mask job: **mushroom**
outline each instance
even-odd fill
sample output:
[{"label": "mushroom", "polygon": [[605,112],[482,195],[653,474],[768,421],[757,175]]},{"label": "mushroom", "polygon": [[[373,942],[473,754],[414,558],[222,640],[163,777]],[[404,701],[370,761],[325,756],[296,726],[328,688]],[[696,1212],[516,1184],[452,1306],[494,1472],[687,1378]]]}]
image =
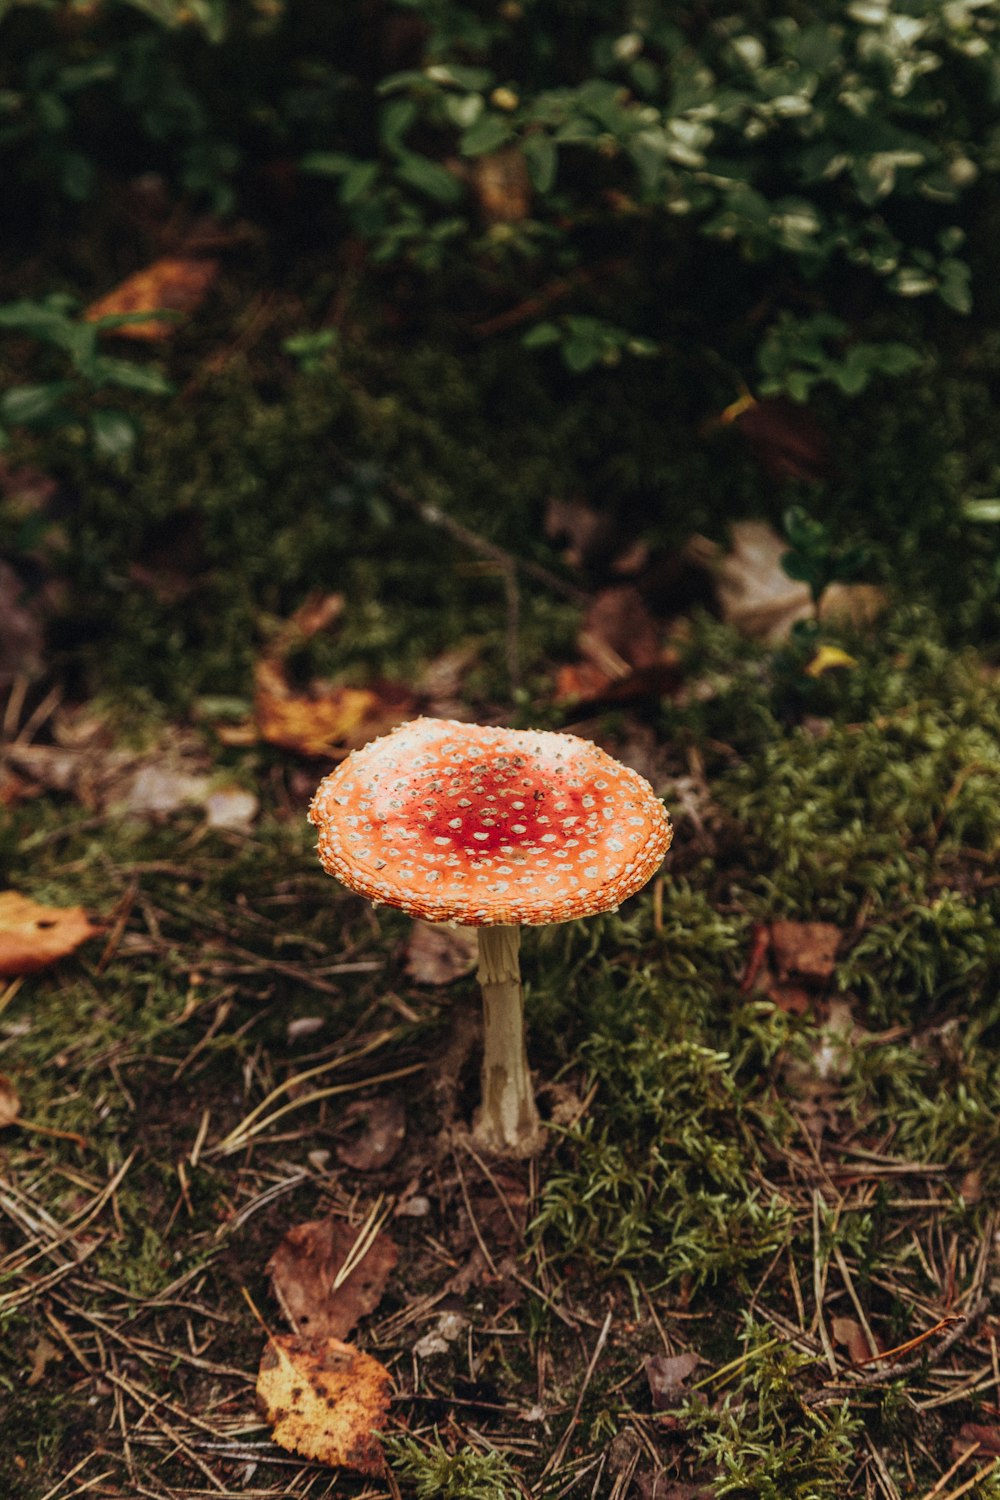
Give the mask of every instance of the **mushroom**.
[{"label": "mushroom", "polygon": [[350,889],[428,922],[453,922],[478,928],[480,981],[484,1007],[483,1099],[472,1128],[476,1144],[497,1155],[529,1156],[539,1148],[542,1133],[527,1064],[518,955],[521,924],[550,924],[611,910],[645,884],[660,864],[673,836],[669,818],[647,781],[588,741],[566,733],[515,730],[418,717],[354,752],[320,784],[308,813],[319,832],[318,851],[324,867]]}]

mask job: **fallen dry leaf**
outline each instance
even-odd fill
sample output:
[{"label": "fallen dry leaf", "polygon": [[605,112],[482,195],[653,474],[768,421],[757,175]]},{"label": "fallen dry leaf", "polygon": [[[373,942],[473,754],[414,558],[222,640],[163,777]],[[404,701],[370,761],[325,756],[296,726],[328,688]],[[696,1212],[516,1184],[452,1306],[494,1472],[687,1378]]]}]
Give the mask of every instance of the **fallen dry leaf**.
[{"label": "fallen dry leaf", "polygon": [[831,1320],[831,1333],[835,1342],[846,1348],[850,1359],[855,1364],[862,1363],[871,1358],[873,1352],[861,1325],[853,1318],[838,1316]]},{"label": "fallen dry leaf", "polygon": [[0,892],[0,975],[8,977],[31,973],[45,968],[71,953],[86,940],[98,934],[102,929],[89,918],[82,907],[63,908],[51,907],[37,903],[15,891]]},{"label": "fallen dry leaf", "polygon": [[343,613],[346,601],[344,595],[339,593],[317,593],[310,594],[301,606],[293,613],[290,623],[303,638],[309,639],[337,622]]},{"label": "fallen dry leaf", "polygon": [[286,665],[288,656],[298,646],[338,622],[346,603],[342,594],[312,594],[297,611],[277,628],[267,649],[254,667],[254,723],[224,727],[218,735],[227,744],[250,744],[257,738],[306,756],[321,758],[342,756],[412,716],[417,700],[410,689],[401,684],[382,681],[360,688],[316,681],[303,690],[292,685]]},{"label": "fallen dry leaf", "polygon": [[[742,521],[732,524],[730,552],[723,554],[716,548],[711,563],[715,576],[717,598],[723,619],[746,636],[776,643],[788,638],[795,622],[813,617],[813,607],[808,586],[789,578],[780,564],[789,544],[766,522]],[[820,605],[820,620],[868,626],[886,605],[884,592],[872,584],[833,584],[825,590]],[[706,561],[712,553],[711,544],[697,538],[698,554]]]},{"label": "fallen dry leaf", "polygon": [[390,1399],[391,1375],[375,1358],[335,1338],[304,1338],[293,1335],[280,1335],[270,1338],[260,1362],[256,1391],[263,1414],[276,1445],[312,1460],[376,1477],[386,1472],[382,1450],[374,1433],[385,1426]]},{"label": "fallen dry leaf", "polygon": [[659,661],[661,650],[659,630],[637,587],[632,584],[623,584],[601,590],[588,606],[578,644],[584,657],[612,677],[624,675],[628,670],[653,666]]},{"label": "fallen dry leaf", "polygon": [[369,690],[346,687],[331,688],[323,695],[297,694],[290,689],[280,667],[275,662],[264,660],[255,667],[255,714],[260,735],[267,742],[311,756],[322,756],[347,739],[377,707],[377,696]]},{"label": "fallen dry leaf", "polygon": [[659,628],[635,584],[623,584],[601,590],[590,603],[576,644],[584,660],[557,669],[555,701],[579,707],[586,704],[632,702],[642,698],[659,698],[676,690],[681,680],[680,658],[674,648],[661,646]]},{"label": "fallen dry leaf", "polygon": [[758,400],[745,395],[727,408],[718,419],[719,425],[728,426],[739,432],[762,467],[773,477],[816,483],[830,470],[830,444],[825,430],[807,408],[780,396]]},{"label": "fallen dry leaf", "polygon": [[683,1394],[686,1382],[699,1363],[699,1357],[693,1353],[684,1353],[676,1356],[656,1355],[645,1360],[645,1371],[651,1394],[654,1410],[662,1411],[676,1405]]},{"label": "fallen dry leaf", "polygon": [[679,654],[670,647],[663,649],[660,660],[653,665],[626,672],[623,676],[611,677],[600,671],[592,662],[586,661],[574,664],[565,664],[557,669],[554,696],[555,703],[571,706],[578,711],[590,711],[604,705],[626,703],[637,703],[641,700],[659,700],[676,692],[683,680]]},{"label": "fallen dry leaf", "polygon": [[478,960],[478,938],[474,929],[455,926],[414,921],[407,940],[405,965],[407,974],[417,983],[432,985],[445,985],[471,972]]},{"label": "fallen dry leaf", "polygon": [[377,1235],[367,1253],[338,1287],[334,1284],[357,1240],[359,1230],[336,1218],[310,1221],[292,1227],[265,1266],[271,1278],[274,1294],[294,1330],[302,1335],[342,1338],[353,1329],[358,1320],[376,1308],[399,1255],[394,1242],[383,1232]]},{"label": "fallen dry leaf", "polygon": [[[129,277],[118,286],[88,306],[82,316],[91,323],[105,317],[164,310],[187,316],[197,310],[218,274],[219,262],[213,259],[182,257],[165,257]],[[123,325],[108,331],[117,337],[148,341],[162,340],[170,337],[177,325],[173,320],[151,318],[147,321]]]},{"label": "fallen dry leaf", "polygon": [[803,1016],[809,1014],[813,1007],[816,997],[801,985],[772,982],[767,991],[768,997],[780,1010],[793,1015]]},{"label": "fallen dry leaf", "polygon": [[353,1170],[367,1172],[380,1170],[394,1160],[404,1142],[406,1131],[406,1113],[402,1100],[394,1096],[383,1096],[374,1099],[354,1102],[345,1109],[342,1116],[342,1124],[346,1126],[360,1120],[364,1128],[358,1136],[337,1146],[337,1156],[339,1161]]},{"label": "fallen dry leaf", "polygon": [[776,964],[779,980],[784,980],[793,975],[806,979],[821,981],[829,978],[835,970],[837,952],[842,935],[840,929],[833,924],[822,922],[803,922],[781,920],[770,923],[771,950]]},{"label": "fallen dry leaf", "polygon": [[957,1458],[974,1446],[978,1458],[1000,1456],[1000,1428],[977,1423],[964,1423],[952,1440],[951,1448],[952,1456]]},{"label": "fallen dry leaf", "polygon": [[733,524],[730,533],[731,545],[728,553],[716,559],[716,591],[723,619],[746,636],[777,642],[788,636],[794,623],[811,617],[813,611],[808,586],[788,577],[781,566],[781,559],[788,550],[788,543],[766,522],[742,521]]},{"label": "fallen dry leaf", "polygon": [[322,593],[317,591],[310,594],[289,618],[280,623],[269,642],[265,657],[269,662],[280,663],[298,646],[325,630],[329,630],[342,616],[346,602],[344,595],[339,593]]},{"label": "fallen dry leaf", "polygon": [[4,765],[0,764],[0,807],[12,807],[35,796],[40,795],[41,789],[35,786]]},{"label": "fallen dry leaf", "polygon": [[959,1190],[962,1198],[966,1204],[975,1204],[981,1202],[984,1196],[982,1172],[979,1167],[973,1167],[966,1171],[961,1181]]},{"label": "fallen dry leaf", "polygon": [[417,692],[433,702],[451,702],[462,694],[462,685],[471,666],[478,654],[478,649],[476,645],[454,646],[448,651],[443,651],[427,664],[417,681]]},{"label": "fallen dry leaf", "polygon": [[415,700],[406,688],[393,684],[380,684],[378,689],[316,684],[310,692],[300,693],[290,687],[281,662],[265,657],[255,667],[255,716],[258,733],[268,743],[312,757],[328,757],[363,744],[411,716]]},{"label": "fallen dry leaf", "polygon": [[532,203],[532,188],[526,160],[519,146],[509,146],[503,149],[474,158],[469,167],[473,187],[483,219],[488,224],[520,222],[530,214]]},{"label": "fallen dry leaf", "polygon": [[186,770],[179,764],[147,763],[137,770],[121,803],[121,811],[137,817],[165,817],[188,805],[203,803],[209,793],[210,779],[207,774],[196,774]]},{"label": "fallen dry leaf", "polygon": [[38,1385],[44,1377],[48,1364],[54,1362],[61,1362],[64,1357],[63,1351],[43,1334],[30,1353],[31,1366],[25,1382],[27,1386],[32,1387]]},{"label": "fallen dry leaf", "polygon": [[752,929],[750,950],[739,985],[740,993],[749,993],[754,989],[763,970],[770,945],[770,930],[766,924],[756,922]]},{"label": "fallen dry leaf", "polygon": [[599,701],[615,680],[588,660],[572,663],[564,663],[557,668],[555,680],[554,701],[559,704],[579,704]]},{"label": "fallen dry leaf", "polygon": [[11,1080],[5,1075],[0,1075],[0,1128],[4,1128],[17,1122],[21,1107],[19,1095]]},{"label": "fallen dry leaf", "polygon": [[255,794],[238,786],[217,787],[206,796],[204,806],[208,827],[235,833],[249,834],[259,811],[259,801]]}]

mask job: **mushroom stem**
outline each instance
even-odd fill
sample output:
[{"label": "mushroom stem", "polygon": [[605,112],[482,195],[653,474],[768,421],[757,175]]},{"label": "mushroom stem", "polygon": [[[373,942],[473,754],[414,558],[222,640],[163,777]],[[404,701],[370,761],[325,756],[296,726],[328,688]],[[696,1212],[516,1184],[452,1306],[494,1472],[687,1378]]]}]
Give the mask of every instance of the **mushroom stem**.
[{"label": "mushroom stem", "polygon": [[480,926],[478,976],[483,996],[484,1022],[484,1056],[482,1074],[482,1103],[474,1122],[473,1137],[480,1146],[496,1155],[530,1156],[538,1150],[543,1136],[534,1097],[527,1062],[523,1018],[523,998],[518,957],[520,941],[519,926]]}]

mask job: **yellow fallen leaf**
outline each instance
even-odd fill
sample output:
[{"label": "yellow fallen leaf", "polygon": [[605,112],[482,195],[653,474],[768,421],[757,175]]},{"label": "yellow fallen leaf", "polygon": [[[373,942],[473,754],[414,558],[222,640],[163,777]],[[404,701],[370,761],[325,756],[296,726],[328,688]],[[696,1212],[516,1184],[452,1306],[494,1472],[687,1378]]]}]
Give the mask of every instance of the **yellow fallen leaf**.
[{"label": "yellow fallen leaf", "polygon": [[[108,316],[166,310],[187,316],[197,310],[218,273],[219,265],[217,260],[187,257],[164,257],[129,277],[118,286],[86,308],[83,318],[92,322]],[[174,321],[150,319],[143,322],[128,324],[109,330],[114,336],[147,341],[162,340],[171,337],[176,326]]]},{"label": "yellow fallen leaf", "polygon": [[11,977],[41,970],[73,952],[82,943],[100,931],[90,919],[82,907],[60,908],[41,905],[15,891],[0,892],[0,976]]},{"label": "yellow fallen leaf", "polygon": [[842,648],[833,645],[824,644],[819,646],[814,656],[804,669],[805,674],[817,679],[830,670],[854,668],[858,662]]},{"label": "yellow fallen leaf", "polygon": [[258,688],[255,698],[255,715],[260,736],[269,743],[310,756],[323,756],[350,737],[378,707],[378,696],[369,690],[346,687],[335,688],[321,696],[289,693],[284,696],[261,684],[262,674],[258,671]]},{"label": "yellow fallen leaf", "polygon": [[371,1356],[333,1337],[310,1339],[293,1335],[274,1335],[269,1341],[262,1356],[257,1383],[257,1397],[275,1443],[284,1449],[329,1465],[348,1468],[364,1475],[382,1475],[386,1464],[375,1432],[384,1427],[390,1399],[391,1377],[387,1369]]}]

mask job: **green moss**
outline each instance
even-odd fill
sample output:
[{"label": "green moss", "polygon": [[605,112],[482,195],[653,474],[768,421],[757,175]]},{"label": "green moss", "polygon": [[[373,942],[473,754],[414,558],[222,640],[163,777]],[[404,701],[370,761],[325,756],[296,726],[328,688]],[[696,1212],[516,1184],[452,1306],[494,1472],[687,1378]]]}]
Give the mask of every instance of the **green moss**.
[{"label": "green moss", "polygon": [[994,705],[980,695],[937,703],[918,702],[866,722],[831,726],[819,736],[802,728],[764,750],[718,784],[719,801],[738,819],[750,879],[740,888],[753,909],[788,916],[806,916],[850,923],[864,902],[868,910],[897,908],[925,894],[933,883],[945,881],[941,867],[946,856],[968,846],[989,855],[1000,846],[1000,802],[995,795],[995,780],[1000,771],[1000,718]]},{"label": "green moss", "polygon": [[855,1465],[854,1446],[863,1426],[846,1405],[817,1411],[804,1405],[799,1392],[799,1376],[816,1363],[777,1338],[770,1329],[747,1318],[744,1334],[744,1354],[728,1377],[737,1381],[721,1402],[710,1405],[699,1399],[687,1404],[684,1414],[690,1430],[696,1434],[701,1458],[714,1468],[713,1493],[717,1498],[736,1497],[745,1500],[835,1500],[848,1491]]},{"label": "green moss", "polygon": [[[740,941],[739,928],[725,922],[682,883],[667,888],[655,967],[641,966],[626,976],[596,957],[571,980],[574,1014],[568,1018],[571,1034],[582,1031],[574,1055],[595,1095],[584,1120],[564,1133],[557,1160],[547,1173],[534,1230],[551,1256],[582,1255],[603,1269],[665,1282],[685,1275],[697,1283],[740,1269],[775,1250],[787,1230],[785,1207],[753,1184],[751,1174],[760,1157],[752,1122],[759,1124],[760,1062],[775,1053],[784,1033],[784,1018],[770,1006],[733,1005],[731,971]],[[780,1110],[767,1109],[768,1129],[782,1130]],[[638,912],[630,925],[636,937],[644,924]]]},{"label": "green moss", "polygon": [[516,1471],[503,1452],[492,1450],[483,1452],[465,1447],[449,1452],[435,1431],[433,1437],[424,1441],[402,1436],[388,1436],[382,1441],[394,1473],[412,1489],[417,1500],[506,1500],[522,1491]]}]

